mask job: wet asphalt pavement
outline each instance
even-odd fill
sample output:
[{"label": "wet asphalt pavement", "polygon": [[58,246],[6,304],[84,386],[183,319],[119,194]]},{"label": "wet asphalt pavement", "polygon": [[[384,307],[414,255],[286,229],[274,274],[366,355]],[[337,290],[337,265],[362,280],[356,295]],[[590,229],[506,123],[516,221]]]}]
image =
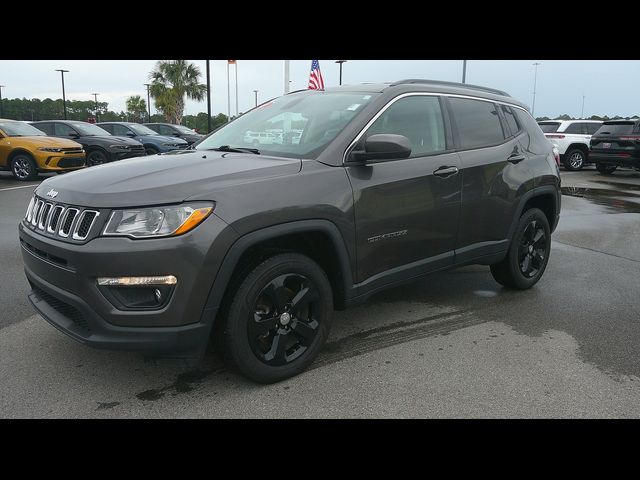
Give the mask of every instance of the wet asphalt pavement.
[{"label": "wet asphalt pavement", "polygon": [[526,292],[507,291],[494,282],[487,267],[471,266],[431,276],[421,282],[377,294],[368,304],[336,313],[330,340],[310,370],[294,378],[269,386],[256,385],[225,369],[213,354],[209,354],[199,369],[168,362],[145,360],[137,354],[92,350],[64,336],[33,313],[26,299],[27,283],[23,276],[16,226],[27,205],[32,190],[0,174],[0,417],[247,417],[251,418],[328,417],[469,417],[496,418],[527,417],[640,417],[640,177],[640,173],[625,171],[606,177],[590,169],[580,172],[563,172],[563,207],[559,227],[554,234],[550,262],[540,283]]}]

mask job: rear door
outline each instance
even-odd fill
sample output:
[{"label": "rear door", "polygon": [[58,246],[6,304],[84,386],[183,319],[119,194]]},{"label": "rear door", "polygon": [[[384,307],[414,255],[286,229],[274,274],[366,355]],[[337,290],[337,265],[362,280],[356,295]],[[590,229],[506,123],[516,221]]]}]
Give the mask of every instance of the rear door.
[{"label": "rear door", "polygon": [[389,282],[410,274],[417,274],[452,264],[460,209],[461,167],[458,155],[454,152],[445,121],[442,99],[433,95],[411,95],[398,99],[386,108],[364,134],[361,141],[370,135],[383,133],[404,135],[410,140],[412,150],[410,158],[346,168],[353,190],[357,239],[358,282],[372,281]]},{"label": "rear door", "polygon": [[533,186],[527,160],[529,157],[518,140],[522,135],[522,128],[510,113],[511,119],[514,124],[512,133],[497,104],[487,100],[451,97],[448,100],[455,128],[455,138],[463,168],[463,181],[461,201],[460,225],[456,246],[456,262],[463,262],[482,256],[500,252],[508,247],[508,233],[514,213],[515,199],[527,188],[526,183],[530,182],[529,189]]}]

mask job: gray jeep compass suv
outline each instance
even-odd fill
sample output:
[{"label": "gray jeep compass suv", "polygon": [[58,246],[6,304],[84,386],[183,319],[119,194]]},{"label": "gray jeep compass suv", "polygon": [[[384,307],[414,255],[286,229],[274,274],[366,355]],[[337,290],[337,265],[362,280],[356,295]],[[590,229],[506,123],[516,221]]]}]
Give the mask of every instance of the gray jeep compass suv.
[{"label": "gray jeep compass suv", "polygon": [[[318,354],[329,333],[332,311],[362,302],[375,292],[423,277],[428,273],[467,264],[488,264],[496,281],[508,288],[527,289],[541,279],[549,258],[552,233],[558,223],[560,208],[560,176],[552,147],[524,105],[500,91],[476,86],[424,80],[406,80],[388,84],[370,84],[294,92],[260,105],[209,135],[192,150],[104,165],[45,180],[36,188],[19,230],[26,275],[32,288],[28,298],[46,321],[78,341],[100,348],[140,350],[148,353],[201,359],[210,339],[232,366],[258,382],[274,382],[301,372]],[[272,142],[258,145],[245,143],[246,132],[272,132]]]}]

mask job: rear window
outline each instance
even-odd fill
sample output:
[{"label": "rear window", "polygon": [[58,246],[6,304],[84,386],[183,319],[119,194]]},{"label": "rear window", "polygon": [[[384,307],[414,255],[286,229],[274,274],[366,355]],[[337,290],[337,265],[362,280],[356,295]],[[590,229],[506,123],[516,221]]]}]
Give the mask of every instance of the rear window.
[{"label": "rear window", "polygon": [[613,123],[605,123],[600,127],[596,133],[598,135],[618,135],[629,134],[633,133],[634,126],[634,122],[617,122]]},{"label": "rear window", "polygon": [[539,123],[539,125],[543,133],[555,133],[558,129],[560,125],[560,123]]}]

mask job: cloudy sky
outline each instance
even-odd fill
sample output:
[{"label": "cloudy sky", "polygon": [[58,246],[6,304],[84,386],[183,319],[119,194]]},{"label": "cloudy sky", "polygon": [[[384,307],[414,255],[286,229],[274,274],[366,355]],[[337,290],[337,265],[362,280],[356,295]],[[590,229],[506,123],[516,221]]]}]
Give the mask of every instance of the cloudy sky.
[{"label": "cloudy sky", "polygon": [[[534,62],[540,62],[537,78],[535,115],[552,117],[565,113],[575,117],[580,116],[584,94],[584,116],[596,114],[630,116],[640,113],[640,96],[637,89],[640,84],[640,61],[566,61],[535,59],[532,60],[468,61],[466,82],[504,90],[531,107],[534,81]],[[141,94],[145,99],[149,73],[157,62],[153,60],[78,60],[68,61],[0,60],[0,82],[3,98],[61,98],[60,73],[53,70],[62,68],[71,71],[65,74],[66,98],[76,100],[93,100],[92,92],[100,93],[98,100],[109,102],[109,109],[117,111],[125,110],[126,97]],[[343,67],[343,84],[392,81],[407,78],[423,78],[461,82],[462,61],[350,60]],[[254,105],[254,90],[258,90],[258,102],[283,94],[283,60],[238,60],[238,94],[239,112],[246,111]],[[227,60],[211,60],[212,86],[212,113],[227,112]],[[291,90],[307,88],[311,60],[291,60]],[[319,60],[326,86],[338,85],[339,69],[334,60]],[[194,114],[206,110],[206,102],[187,102],[185,114]],[[235,115],[235,71],[231,66],[231,113]],[[192,60],[202,71],[204,84],[205,60]]]}]

